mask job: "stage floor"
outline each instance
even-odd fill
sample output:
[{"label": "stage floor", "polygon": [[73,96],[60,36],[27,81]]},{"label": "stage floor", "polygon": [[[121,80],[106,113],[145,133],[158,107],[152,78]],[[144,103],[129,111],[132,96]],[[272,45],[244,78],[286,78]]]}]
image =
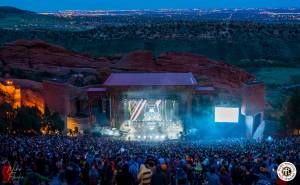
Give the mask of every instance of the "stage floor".
[{"label": "stage floor", "polygon": [[175,139],[179,139],[181,136],[183,132],[183,127],[181,122],[179,121],[173,121],[175,122],[167,121],[142,121],[138,122],[126,121],[121,125],[120,130],[123,136],[128,140],[156,140]]}]

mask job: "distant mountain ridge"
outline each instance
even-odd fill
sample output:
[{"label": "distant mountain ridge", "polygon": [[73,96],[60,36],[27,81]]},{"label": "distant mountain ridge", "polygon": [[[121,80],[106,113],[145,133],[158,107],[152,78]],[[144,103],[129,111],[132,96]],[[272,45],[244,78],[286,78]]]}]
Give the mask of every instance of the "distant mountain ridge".
[{"label": "distant mountain ridge", "polygon": [[35,12],[19,9],[14,7],[8,6],[0,6],[0,14],[32,14]]}]

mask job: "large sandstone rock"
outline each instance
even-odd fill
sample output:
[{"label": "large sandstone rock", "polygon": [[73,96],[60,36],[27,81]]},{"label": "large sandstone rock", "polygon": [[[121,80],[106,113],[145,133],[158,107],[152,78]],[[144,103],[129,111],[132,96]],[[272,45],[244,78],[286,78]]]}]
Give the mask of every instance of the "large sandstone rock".
[{"label": "large sandstone rock", "polygon": [[45,42],[36,40],[30,41],[21,40],[13,43],[5,44],[0,50],[0,60],[3,65],[6,65],[5,68],[14,67],[39,71],[48,71],[54,74],[66,74],[71,70],[75,71],[80,70],[93,72],[98,74],[103,82],[111,72],[192,72],[198,80],[199,84],[206,85],[211,85],[223,92],[234,95],[239,93],[239,89],[243,83],[249,80],[253,80],[254,76],[234,66],[221,62],[211,60],[204,56],[187,53],[170,52],[166,53],[162,53],[159,57],[155,58],[153,54],[149,51],[137,51],[129,53],[123,56],[113,57],[110,58],[105,56],[96,59],[73,52],[67,50],[63,48],[45,43]]},{"label": "large sandstone rock", "polygon": [[234,66],[227,64],[223,62],[219,62],[211,60],[204,56],[187,53],[170,52],[161,54],[158,58],[154,58],[153,54],[148,51],[136,51],[126,55],[120,60],[116,63],[110,65],[113,71],[123,71],[146,72],[192,72],[197,79],[200,85],[211,85],[222,90],[229,91],[235,91],[239,89],[244,82],[254,79],[254,76]]},{"label": "large sandstone rock", "polygon": [[81,55],[77,53],[69,51],[63,48],[57,46],[51,45],[39,40],[28,41],[24,40],[20,40],[15,42],[6,44],[0,49],[0,60],[10,66],[17,65],[24,68],[36,68],[42,70],[44,67],[45,69],[49,66],[70,67],[81,67],[90,68],[95,67],[100,64],[99,61],[89,57]]}]

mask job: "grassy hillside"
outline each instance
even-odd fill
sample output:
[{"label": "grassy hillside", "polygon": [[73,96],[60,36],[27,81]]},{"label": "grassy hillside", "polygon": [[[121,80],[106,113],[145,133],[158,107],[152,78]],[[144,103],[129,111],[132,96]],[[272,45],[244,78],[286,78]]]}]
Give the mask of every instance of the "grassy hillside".
[{"label": "grassy hillside", "polygon": [[296,83],[300,83],[300,69],[298,68],[288,68],[280,67],[282,68],[276,67],[269,67],[267,68],[260,68],[255,72],[257,79],[262,80],[268,85],[271,86],[282,86],[291,84]]}]

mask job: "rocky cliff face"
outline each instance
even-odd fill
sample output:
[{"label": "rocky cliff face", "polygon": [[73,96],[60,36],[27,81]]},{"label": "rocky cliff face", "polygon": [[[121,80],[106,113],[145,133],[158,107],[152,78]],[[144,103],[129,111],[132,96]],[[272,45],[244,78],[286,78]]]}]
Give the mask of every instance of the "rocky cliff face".
[{"label": "rocky cliff face", "polygon": [[48,71],[54,74],[62,73],[66,73],[71,70],[86,71],[100,74],[102,80],[104,80],[109,73],[114,72],[191,72],[194,74],[200,84],[205,85],[211,85],[226,92],[227,91],[234,91],[240,87],[243,82],[254,79],[254,76],[234,66],[221,62],[211,60],[203,56],[186,53],[179,53],[175,52],[163,53],[159,57],[155,58],[151,52],[147,51],[136,51],[125,55],[121,57],[112,57],[114,58],[103,57],[96,59],[73,52],[57,46],[51,45],[41,41],[28,41],[22,40],[4,45],[0,50],[0,63],[5,69],[10,68],[18,68],[27,70]]},{"label": "rocky cliff face", "polygon": [[158,58],[154,58],[151,52],[147,51],[136,51],[126,55],[117,62],[109,65],[112,71],[124,71],[147,72],[192,72],[200,85],[206,85],[213,86],[224,91],[237,91],[244,82],[255,79],[254,76],[241,69],[231,65],[221,62],[211,60],[206,57],[192,54],[188,53],[184,53],[170,52],[161,54]]},{"label": "rocky cliff face", "polygon": [[32,71],[46,71],[52,73],[61,74],[65,74],[71,70],[75,71],[77,70],[82,71],[82,68],[86,68],[86,71],[90,71],[92,67],[93,68],[101,67],[104,59],[100,60],[96,60],[90,57],[79,54],[65,49],[58,46],[51,45],[39,40],[28,41],[24,40],[20,40],[13,43],[9,43],[4,45],[0,50],[0,65],[4,66],[5,69],[10,68],[14,68],[16,67],[20,69]]},{"label": "rocky cliff face", "polygon": [[61,65],[66,66],[78,66],[83,67],[92,63],[92,59],[73,53],[62,48],[50,45],[45,43],[41,41],[30,41],[32,42],[20,40],[15,42],[4,45],[1,49],[0,57],[9,65],[14,64],[35,66],[36,65],[44,65],[57,66]]}]

